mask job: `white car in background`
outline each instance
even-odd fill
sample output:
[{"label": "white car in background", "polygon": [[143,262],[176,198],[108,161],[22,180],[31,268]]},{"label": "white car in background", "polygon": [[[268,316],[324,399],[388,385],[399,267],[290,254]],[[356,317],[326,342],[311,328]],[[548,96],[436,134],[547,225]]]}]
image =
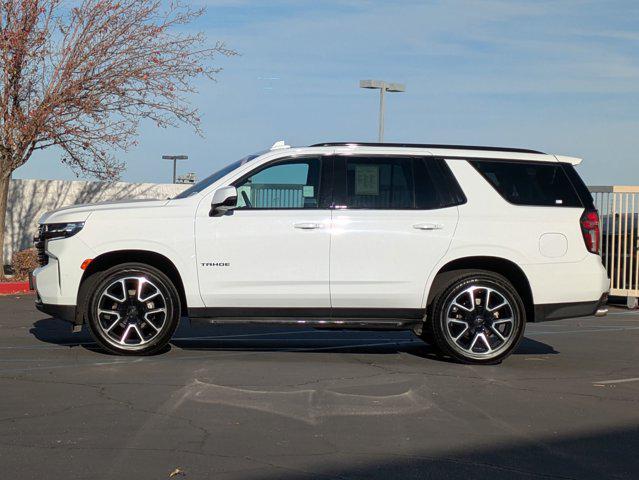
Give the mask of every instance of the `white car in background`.
[{"label": "white car in background", "polygon": [[468,363],[497,363],[510,354],[522,339],[526,323],[604,313],[609,281],[597,251],[600,236],[598,216],[589,193],[573,167],[581,160],[523,149],[413,144],[328,143],[293,149],[279,142],[269,151],[232,163],[173,199],[69,207],[43,215],[36,240],[41,266],[34,272],[38,309],[80,325],[86,322],[99,345],[112,353],[140,355],[156,352],[168,345],[182,315],[210,323],[304,324],[319,328],[348,329],[411,329],[444,354]]}]

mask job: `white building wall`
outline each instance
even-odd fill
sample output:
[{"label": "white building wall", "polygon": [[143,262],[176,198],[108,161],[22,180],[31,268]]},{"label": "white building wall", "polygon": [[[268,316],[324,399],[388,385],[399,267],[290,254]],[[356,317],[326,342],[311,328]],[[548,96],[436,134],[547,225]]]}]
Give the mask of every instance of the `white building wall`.
[{"label": "white building wall", "polygon": [[117,182],[113,183],[81,181],[37,180],[20,180],[16,179],[11,181],[9,195],[4,247],[3,245],[5,263],[10,263],[13,253],[32,246],[32,240],[37,228],[37,222],[43,213],[70,205],[92,203],[114,200],[147,198],[152,199],[160,199],[175,196],[190,185],[171,184],[131,183]]}]

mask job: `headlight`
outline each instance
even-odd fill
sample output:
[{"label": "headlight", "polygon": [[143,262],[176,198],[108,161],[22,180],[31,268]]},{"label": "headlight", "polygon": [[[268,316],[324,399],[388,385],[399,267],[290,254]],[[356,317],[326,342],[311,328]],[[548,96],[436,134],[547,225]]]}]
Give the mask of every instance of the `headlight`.
[{"label": "headlight", "polygon": [[64,223],[46,224],[42,225],[43,232],[42,230],[44,240],[48,239],[52,239],[67,238],[72,236],[76,234],[81,231],[84,226],[84,222],[75,222],[73,223]]}]

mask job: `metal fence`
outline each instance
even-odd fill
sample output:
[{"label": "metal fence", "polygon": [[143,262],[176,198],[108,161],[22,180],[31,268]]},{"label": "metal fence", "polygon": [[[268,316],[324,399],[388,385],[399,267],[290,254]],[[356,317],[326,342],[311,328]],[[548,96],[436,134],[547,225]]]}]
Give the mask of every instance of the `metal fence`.
[{"label": "metal fence", "polygon": [[303,185],[281,184],[253,184],[250,188],[250,198],[251,204],[260,208],[301,208],[304,206]]},{"label": "metal fence", "polygon": [[605,267],[611,280],[611,295],[629,297],[635,300],[639,295],[639,264],[638,260],[639,240],[637,233],[639,226],[639,186],[593,186],[589,188],[593,196],[600,218],[600,252]]}]

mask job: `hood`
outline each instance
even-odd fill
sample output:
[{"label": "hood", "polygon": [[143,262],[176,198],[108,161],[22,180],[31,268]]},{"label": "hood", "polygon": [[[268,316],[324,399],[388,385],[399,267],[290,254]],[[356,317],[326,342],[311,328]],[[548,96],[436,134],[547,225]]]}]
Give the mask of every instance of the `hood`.
[{"label": "hood", "polygon": [[82,204],[64,207],[44,214],[39,220],[39,223],[52,223],[83,222],[88,218],[92,212],[110,210],[153,208],[162,207],[168,203],[169,199],[159,200],[137,199],[135,200],[124,200],[104,202],[92,204]]}]

